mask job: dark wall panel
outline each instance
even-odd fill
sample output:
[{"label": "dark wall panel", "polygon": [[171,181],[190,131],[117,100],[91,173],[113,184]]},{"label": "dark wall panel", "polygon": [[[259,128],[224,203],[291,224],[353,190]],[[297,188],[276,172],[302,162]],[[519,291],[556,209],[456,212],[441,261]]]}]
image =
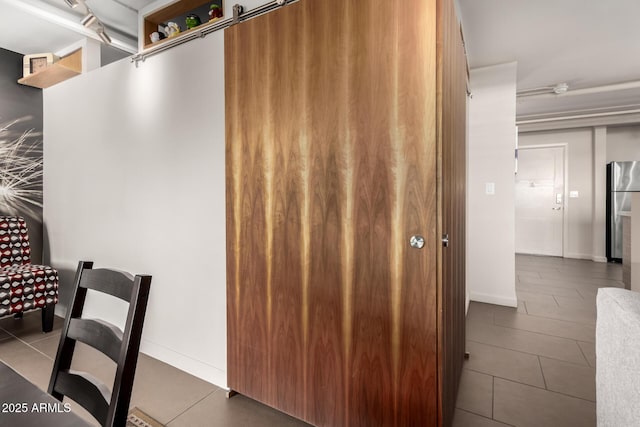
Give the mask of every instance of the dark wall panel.
[{"label": "dark wall panel", "polygon": [[43,140],[42,131],[43,111],[41,90],[17,84],[17,80],[22,77],[23,55],[0,48],[0,214],[17,215],[24,216],[28,223],[33,263],[40,263],[42,259],[43,232],[42,227],[42,144]]}]

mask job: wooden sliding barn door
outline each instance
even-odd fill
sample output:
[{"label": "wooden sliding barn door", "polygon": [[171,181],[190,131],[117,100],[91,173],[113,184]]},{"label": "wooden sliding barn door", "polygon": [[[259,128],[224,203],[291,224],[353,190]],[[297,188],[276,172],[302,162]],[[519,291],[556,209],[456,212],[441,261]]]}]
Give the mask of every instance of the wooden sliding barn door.
[{"label": "wooden sliding barn door", "polygon": [[[441,241],[437,222],[436,71],[436,0],[301,0],[276,11],[232,27],[225,31],[227,228],[228,385],[232,389],[318,426],[430,426],[438,424],[437,251]],[[417,250],[408,245],[411,235],[423,235],[426,246]]]}]

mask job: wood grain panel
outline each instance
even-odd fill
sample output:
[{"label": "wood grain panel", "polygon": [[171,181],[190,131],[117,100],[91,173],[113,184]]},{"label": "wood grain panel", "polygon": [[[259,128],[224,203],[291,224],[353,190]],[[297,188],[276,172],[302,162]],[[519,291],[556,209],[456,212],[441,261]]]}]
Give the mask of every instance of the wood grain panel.
[{"label": "wood grain panel", "polygon": [[[255,126],[252,122],[264,112],[264,101],[259,91],[264,87],[265,74],[255,74],[245,65],[247,58],[251,58],[251,67],[264,66],[264,56],[259,54],[266,46],[267,40],[255,37],[256,29],[251,21],[242,32],[228,32],[224,45],[232,44],[246,46],[245,52],[231,52],[229,61],[225,61],[225,75],[227,80],[225,96],[232,101],[226,105],[226,115],[234,115],[238,121],[227,121],[227,135],[231,135],[233,139],[227,139],[226,154],[230,162],[226,163],[227,190],[227,230],[234,238],[227,241],[229,277],[233,277],[232,285],[228,287],[228,341],[231,345],[229,353],[229,371],[230,387],[243,391],[250,396],[266,396],[268,391],[268,373],[269,311],[266,303],[270,298],[266,284],[270,254],[266,252],[267,233],[265,195],[268,191],[265,176],[268,172],[265,162],[265,152],[272,148],[266,141],[262,126]],[[244,84],[230,84],[229,80],[237,80]],[[240,331],[250,331],[249,335]]]},{"label": "wood grain panel", "polygon": [[441,173],[440,218],[441,234],[449,234],[449,246],[441,250],[441,275],[439,279],[440,316],[439,321],[440,356],[439,361],[441,425],[451,425],[465,350],[465,231],[466,141],[466,108],[467,66],[461,32],[455,13],[453,2],[449,0],[439,0],[438,5],[438,122],[439,160]]},{"label": "wood grain panel", "polygon": [[400,158],[404,159],[406,174],[403,197],[405,225],[404,239],[413,234],[428,232],[428,243],[422,250],[408,249],[403,257],[405,274],[401,282],[403,286],[402,307],[402,350],[400,384],[400,426],[417,425],[437,425],[438,420],[437,401],[437,341],[436,316],[438,312],[436,278],[437,251],[440,246],[436,218],[437,208],[436,191],[437,169],[436,156],[436,2],[416,2],[410,5],[412,19],[406,20],[406,14],[402,14],[398,23],[400,66],[398,73],[400,129],[405,130],[405,149]]},{"label": "wood grain panel", "polygon": [[[349,28],[355,54],[349,59],[350,78],[349,85],[350,123],[353,145],[353,182],[355,198],[353,208],[353,223],[356,239],[354,243],[352,317],[352,347],[349,364],[350,377],[348,425],[356,426],[375,425],[393,425],[396,412],[394,403],[396,390],[393,378],[393,326],[391,292],[394,285],[391,276],[391,255],[395,245],[392,239],[392,213],[394,205],[393,166],[392,162],[393,144],[391,108],[393,108],[396,58],[394,54],[395,39],[393,35],[394,19],[388,19],[374,7],[357,7],[350,17]],[[353,2],[354,6],[362,6],[362,2]]]},{"label": "wood grain panel", "polygon": [[[228,326],[228,380],[230,388],[319,426],[373,426],[437,425],[438,419],[438,314],[437,257],[439,247],[437,117],[436,0],[406,0],[402,2],[351,0],[336,2],[302,0],[266,15],[229,28],[225,31]],[[407,241],[412,234],[425,235],[426,247],[420,250],[410,248]]]},{"label": "wood grain panel", "polygon": [[[272,386],[268,400],[270,404],[288,413],[299,414],[304,412],[304,362],[306,358],[302,321],[304,304],[301,286],[306,263],[302,226],[304,214],[303,203],[308,186],[303,180],[300,141],[300,129],[305,128],[299,112],[303,109],[303,86],[301,78],[304,74],[302,55],[303,41],[297,38],[302,22],[299,8],[290,13],[282,9],[266,16],[268,32],[274,46],[266,56],[268,65],[264,72],[269,75],[269,87],[264,89],[274,94],[288,93],[288,96],[272,96],[266,98],[270,104],[269,117],[273,151],[273,173],[271,186],[273,226],[271,254],[272,321],[269,382]],[[274,27],[282,30],[273,31]]]},{"label": "wood grain panel", "polygon": [[343,98],[346,89],[343,77],[345,69],[341,53],[344,37],[344,4],[334,2],[308,1],[302,3],[304,28],[305,56],[305,71],[306,107],[308,132],[309,204],[309,231],[312,244],[309,262],[308,305],[308,341],[307,352],[308,364],[306,392],[307,400],[306,418],[316,425],[339,425],[344,422],[345,400],[343,351],[342,268],[342,241],[341,212],[344,196],[342,189],[342,170],[346,165],[341,164],[342,144],[346,143],[343,122],[348,110]]}]

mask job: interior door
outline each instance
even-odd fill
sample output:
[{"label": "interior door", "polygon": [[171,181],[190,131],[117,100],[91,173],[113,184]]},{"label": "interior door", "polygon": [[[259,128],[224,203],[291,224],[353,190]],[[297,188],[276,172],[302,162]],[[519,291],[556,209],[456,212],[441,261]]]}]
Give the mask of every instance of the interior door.
[{"label": "interior door", "polygon": [[[227,230],[228,384],[232,389],[319,426],[432,426],[438,424],[437,320],[436,249],[441,244],[436,217],[436,1],[415,0],[394,2],[303,0],[225,30]],[[409,245],[411,235],[423,235],[426,246],[416,250]]]},{"label": "interior door", "polygon": [[518,173],[516,174],[515,217],[516,252],[530,254],[557,256],[563,256],[563,222],[565,201],[564,188],[564,147],[521,148],[518,151]]}]

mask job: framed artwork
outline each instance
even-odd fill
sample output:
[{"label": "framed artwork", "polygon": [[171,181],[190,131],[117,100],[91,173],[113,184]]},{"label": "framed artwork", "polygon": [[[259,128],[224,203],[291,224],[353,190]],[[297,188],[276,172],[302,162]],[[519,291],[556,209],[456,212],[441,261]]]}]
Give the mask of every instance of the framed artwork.
[{"label": "framed artwork", "polygon": [[50,53],[41,53],[39,54],[35,54],[25,55],[23,61],[23,77],[26,77],[39,71],[43,70],[58,60],[60,58]]}]

